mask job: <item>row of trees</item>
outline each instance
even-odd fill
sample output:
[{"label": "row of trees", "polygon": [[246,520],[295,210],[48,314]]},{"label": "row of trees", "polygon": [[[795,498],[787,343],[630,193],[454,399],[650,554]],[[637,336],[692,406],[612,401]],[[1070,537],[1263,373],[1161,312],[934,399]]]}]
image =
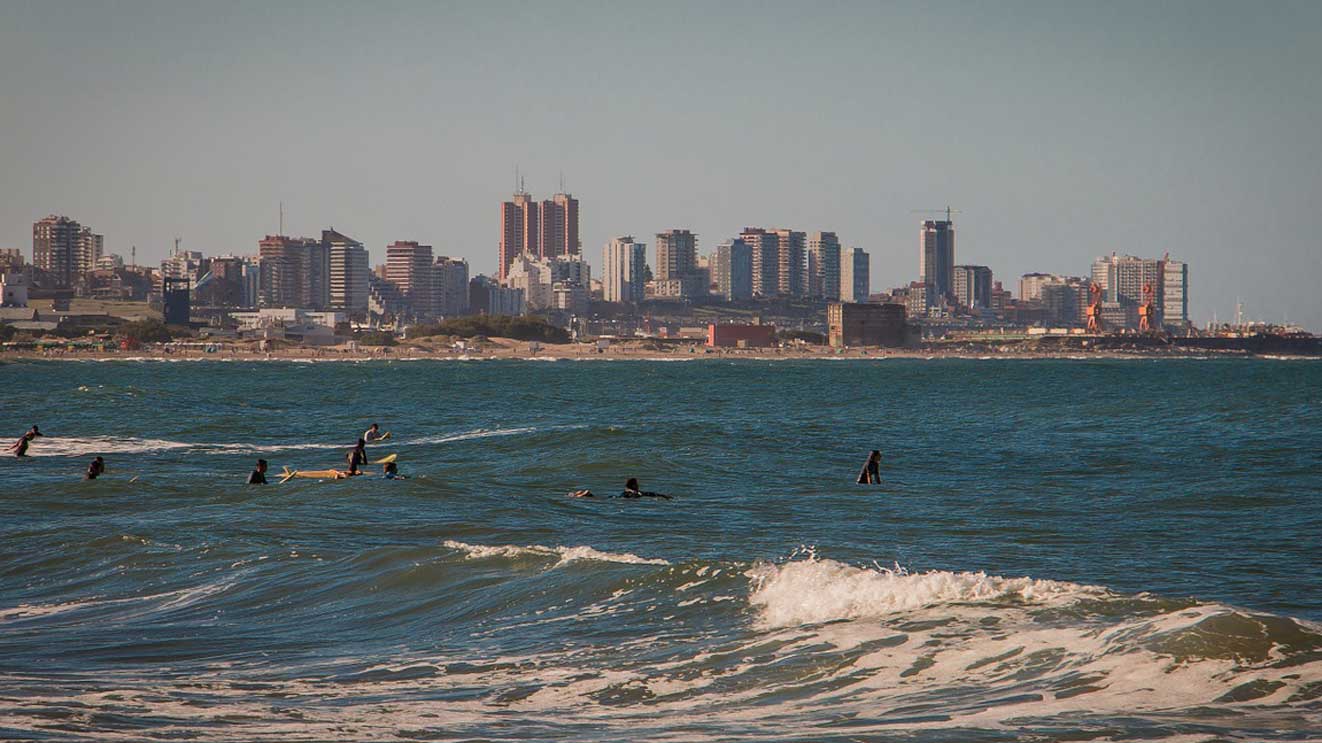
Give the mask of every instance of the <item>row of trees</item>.
[{"label": "row of trees", "polygon": [[411,339],[441,335],[471,338],[479,336],[508,338],[524,341],[536,341],[557,344],[566,343],[571,340],[569,332],[562,328],[553,325],[538,317],[480,315],[455,318],[436,324],[420,325],[409,328],[407,336]]}]

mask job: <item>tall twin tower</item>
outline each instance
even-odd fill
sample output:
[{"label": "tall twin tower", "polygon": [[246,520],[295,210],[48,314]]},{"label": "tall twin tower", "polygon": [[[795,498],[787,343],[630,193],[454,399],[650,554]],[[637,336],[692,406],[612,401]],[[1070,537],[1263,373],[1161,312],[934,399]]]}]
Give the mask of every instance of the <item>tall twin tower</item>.
[{"label": "tall twin tower", "polygon": [[515,257],[524,253],[540,258],[550,259],[559,256],[580,253],[579,226],[579,202],[568,193],[558,193],[538,204],[520,184],[511,201],[501,203],[502,229],[499,250],[498,278],[503,282]]}]

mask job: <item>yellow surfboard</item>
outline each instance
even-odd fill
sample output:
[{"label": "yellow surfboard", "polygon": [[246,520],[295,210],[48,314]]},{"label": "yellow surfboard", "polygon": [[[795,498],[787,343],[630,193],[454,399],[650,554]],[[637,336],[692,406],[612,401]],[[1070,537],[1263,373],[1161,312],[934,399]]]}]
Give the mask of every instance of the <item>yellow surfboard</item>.
[{"label": "yellow surfboard", "polygon": [[[345,479],[350,476],[346,471],[336,470],[332,469],[326,470],[309,470],[305,471],[295,470],[291,470],[287,467],[285,467],[281,477],[280,484],[295,478],[322,479]],[[359,471],[358,475],[364,474]]]}]

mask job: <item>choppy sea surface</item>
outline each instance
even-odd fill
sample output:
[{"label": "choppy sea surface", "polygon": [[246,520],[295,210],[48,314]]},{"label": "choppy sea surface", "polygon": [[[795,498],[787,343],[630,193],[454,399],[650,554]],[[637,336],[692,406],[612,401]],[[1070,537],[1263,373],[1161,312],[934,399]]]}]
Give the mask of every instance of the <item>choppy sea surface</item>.
[{"label": "choppy sea surface", "polygon": [[[699,361],[689,363],[456,361],[333,363],[8,362],[0,364],[0,434],[12,439],[35,422],[46,432],[26,461],[0,458],[0,740],[381,741],[454,740],[624,741],[1318,741],[1322,730],[1322,363],[1285,360],[979,360]],[[370,478],[245,486],[257,456],[280,469],[327,469],[373,420],[394,434],[371,455],[397,454],[404,482]],[[571,489],[615,494],[629,475],[674,500],[568,499]],[[885,451],[882,487],[853,484],[871,448]],[[88,460],[100,453],[109,466],[102,480],[81,481]]]}]

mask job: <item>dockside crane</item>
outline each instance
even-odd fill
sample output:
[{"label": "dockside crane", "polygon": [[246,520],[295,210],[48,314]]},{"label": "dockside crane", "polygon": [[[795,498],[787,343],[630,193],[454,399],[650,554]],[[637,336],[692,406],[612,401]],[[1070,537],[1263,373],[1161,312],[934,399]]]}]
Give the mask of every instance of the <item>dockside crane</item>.
[{"label": "dockside crane", "polygon": [[1099,285],[1095,282],[1089,284],[1090,302],[1087,308],[1087,318],[1086,331],[1089,333],[1100,333],[1102,330],[1102,291]]}]

